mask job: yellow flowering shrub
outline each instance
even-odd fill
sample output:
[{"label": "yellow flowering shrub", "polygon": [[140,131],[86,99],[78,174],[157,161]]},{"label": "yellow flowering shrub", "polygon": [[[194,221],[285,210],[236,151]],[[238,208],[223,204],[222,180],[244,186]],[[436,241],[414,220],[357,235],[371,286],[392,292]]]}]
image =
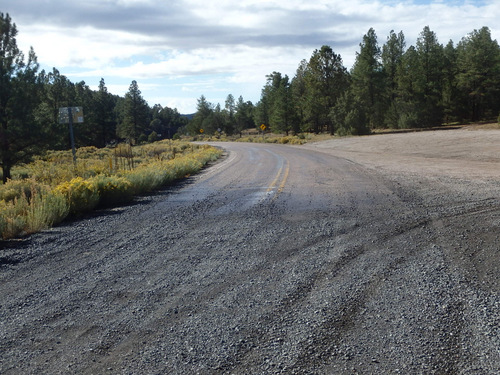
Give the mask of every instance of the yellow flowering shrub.
[{"label": "yellow flowering shrub", "polygon": [[124,177],[114,176],[98,175],[89,181],[97,187],[99,198],[99,205],[103,206],[107,206],[118,203],[126,202],[131,200],[133,196],[133,192],[132,183]]},{"label": "yellow flowering shrub", "polygon": [[6,239],[41,230],[61,221],[70,214],[75,215],[94,209],[98,205],[107,206],[131,200],[134,195],[146,193],[162,187],[176,180],[197,172],[208,162],[217,159],[223,151],[209,146],[194,145],[186,142],[166,140],[147,145],[136,147],[125,145],[115,148],[98,149],[94,147],[88,147],[77,150],[78,165],[74,165],[71,151],[50,151],[33,162],[22,166],[24,172],[30,178],[12,180],[4,185],[0,184],[0,237]]},{"label": "yellow flowering shrub", "polygon": [[93,181],[89,180],[85,180],[81,177],[77,177],[58,185],[54,190],[63,194],[69,203],[69,210],[70,214],[75,215],[94,209],[99,202],[99,194],[97,184]]}]

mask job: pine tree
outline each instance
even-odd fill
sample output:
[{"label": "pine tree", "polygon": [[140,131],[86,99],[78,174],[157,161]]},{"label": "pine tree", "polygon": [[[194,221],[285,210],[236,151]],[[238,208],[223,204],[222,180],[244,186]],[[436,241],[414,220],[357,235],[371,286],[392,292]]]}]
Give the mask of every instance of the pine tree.
[{"label": "pine tree", "polygon": [[400,115],[399,100],[398,74],[400,74],[402,70],[402,63],[406,45],[404,35],[402,31],[396,34],[392,29],[389,36],[388,36],[386,44],[383,45],[381,57],[385,80],[385,90],[386,88],[385,100],[387,100],[386,109],[384,116],[384,125],[390,128],[397,128]]},{"label": "pine tree", "polygon": [[356,56],[356,60],[351,72],[352,83],[351,88],[354,97],[359,106],[359,111],[365,112],[363,117],[367,119],[369,128],[374,128],[383,127],[384,121],[385,106],[384,93],[384,75],[381,62],[381,52],[377,42],[377,37],[373,28],[370,28],[367,34],[363,35],[363,41],[360,45],[360,51]]},{"label": "pine tree", "polygon": [[177,110],[167,107],[163,107],[159,104],[155,104],[152,109],[152,117],[153,119],[150,124],[150,129],[156,132],[159,138],[164,139],[171,139],[175,133],[179,130],[179,128],[186,125],[188,121],[186,117],[181,116]]},{"label": "pine tree", "polygon": [[288,76],[280,77],[279,81],[277,81],[272,94],[272,99],[270,119],[270,127],[275,132],[284,132],[288,135],[291,130],[296,130],[297,128],[295,111],[292,102],[292,94]]},{"label": "pine tree", "polygon": [[410,46],[404,53],[399,71],[397,76],[398,82],[398,95],[396,104],[398,109],[397,124],[397,128],[403,129],[417,127],[419,126],[419,109],[420,103],[418,99],[418,94],[415,83],[419,78],[420,72],[417,53],[414,46]]},{"label": "pine tree", "polygon": [[477,121],[483,118],[495,118],[500,110],[500,51],[499,46],[496,40],[492,40],[489,28],[484,27],[479,30],[475,30],[462,39],[457,48],[457,63],[459,72],[457,76],[458,86],[467,96],[468,100],[467,106],[468,110],[468,118],[473,121]]},{"label": "pine tree", "polygon": [[442,100],[444,61],[444,48],[438,41],[436,34],[426,25],[417,40],[416,49],[420,73],[416,82],[419,99],[420,103],[419,120],[421,127],[428,127],[442,125],[444,118]]},{"label": "pine tree", "polygon": [[467,100],[458,88],[458,83],[457,78],[458,74],[457,55],[457,51],[451,39],[443,50],[443,84],[442,99],[443,107],[444,123],[459,121],[466,117],[463,109],[467,107]]},{"label": "pine tree", "polygon": [[254,106],[251,101],[244,101],[242,96],[240,95],[237,102],[236,107],[235,122],[236,128],[235,126],[235,131],[239,133],[241,138],[242,131],[246,129],[255,127],[255,123],[253,117]]},{"label": "pine tree", "polygon": [[82,123],[73,124],[76,147],[88,146],[103,147],[102,141],[100,136],[101,132],[101,127],[98,120],[98,116],[96,110],[95,94],[84,81],[79,81],[74,86],[75,91],[74,100],[71,106],[83,107],[84,122]]},{"label": "pine tree", "polygon": [[114,139],[116,132],[116,122],[113,109],[115,105],[115,102],[112,95],[109,93],[105,84],[104,78],[100,79],[98,90],[95,94],[94,104],[95,120],[97,124],[98,132],[98,137],[96,146],[102,147]]},{"label": "pine tree", "polygon": [[443,67],[444,57],[443,46],[439,44],[436,35],[426,26],[420,34],[415,47],[411,45],[403,56],[398,75],[398,95],[397,102],[399,114],[398,123],[399,128],[429,127],[441,125],[444,120],[444,114],[442,101],[443,97]]},{"label": "pine tree", "polygon": [[214,110],[214,106],[209,102],[207,101],[206,96],[202,95],[198,100],[197,105],[197,111],[194,116],[191,122],[187,125],[188,131],[192,135],[196,135],[203,131],[204,133],[207,129],[204,128],[212,121],[210,119],[212,115]]},{"label": "pine tree", "polygon": [[11,168],[19,162],[27,161],[37,152],[41,144],[42,130],[35,116],[35,110],[38,106],[40,89],[37,58],[32,48],[25,63],[23,53],[18,49],[16,40],[17,28],[8,14],[0,13],[0,164],[2,168],[4,184],[11,176]]},{"label": "pine tree", "polygon": [[306,120],[306,109],[305,100],[307,92],[306,83],[306,77],[308,73],[308,64],[306,60],[302,60],[297,69],[296,74],[292,80],[291,85],[292,97],[294,109],[294,112],[296,116],[297,126],[296,132],[304,131],[308,131],[310,130]]},{"label": "pine tree", "polygon": [[125,97],[122,122],[119,127],[119,136],[127,139],[132,143],[136,143],[141,135],[144,137],[150,122],[150,111],[146,101],[143,98],[136,82],[134,79],[129,87],[129,91],[126,93]]},{"label": "pine tree", "polygon": [[71,82],[54,67],[53,70],[47,74],[43,70],[40,74],[40,79],[43,85],[41,102],[37,110],[37,116],[44,127],[44,131],[48,133],[48,139],[47,148],[60,150],[61,149],[69,149],[71,146],[67,124],[59,122],[59,108],[71,106],[74,105],[75,85]]},{"label": "pine tree", "polygon": [[232,94],[228,94],[228,95],[225,102],[225,111],[226,117],[221,125],[220,129],[225,131],[229,135],[233,134],[235,126],[235,118],[234,118],[236,110],[236,106],[234,97]]},{"label": "pine tree", "polygon": [[311,129],[315,132],[321,132],[325,126],[332,135],[334,132],[333,124],[329,115],[338,100],[348,87],[349,83],[349,76],[347,71],[343,64],[341,56],[334,53],[331,47],[325,45],[319,50],[315,50],[312,55],[308,63],[308,67],[306,76],[305,115],[309,124]]}]

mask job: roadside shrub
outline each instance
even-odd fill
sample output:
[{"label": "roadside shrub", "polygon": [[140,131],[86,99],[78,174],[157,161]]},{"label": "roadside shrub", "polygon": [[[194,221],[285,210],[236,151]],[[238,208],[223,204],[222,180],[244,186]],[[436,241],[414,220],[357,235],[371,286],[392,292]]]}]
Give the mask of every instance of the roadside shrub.
[{"label": "roadside shrub", "polygon": [[287,136],[279,138],[278,138],[277,142],[281,144],[288,144],[297,145],[301,145],[306,142],[302,140],[306,138],[302,138],[294,136]]},{"label": "roadside shrub", "polygon": [[99,200],[98,204],[101,206],[107,206],[115,204],[127,202],[131,200],[133,196],[133,191],[131,182],[124,177],[99,175],[91,179],[90,183],[96,186],[98,192]]},{"label": "roadside shrub", "polygon": [[194,173],[200,169],[204,163],[200,160],[194,157],[188,156],[189,157],[178,158],[168,163],[168,166],[172,168],[173,172],[174,178],[181,178]]},{"label": "roadside shrub", "polygon": [[0,200],[3,200],[7,202],[10,202],[23,196],[23,195],[29,198],[31,194],[33,187],[36,183],[35,181],[30,179],[24,180],[9,180],[6,184],[0,185]]},{"label": "roadside shrub", "polygon": [[418,115],[414,112],[405,112],[400,115],[398,122],[398,128],[401,129],[409,129],[418,127],[419,122],[418,117]]},{"label": "roadside shrub", "polygon": [[109,164],[110,156],[106,160],[98,159],[83,159],[78,161],[75,171],[76,175],[84,178],[88,178],[109,172],[110,168]]},{"label": "roadside shrub", "polygon": [[115,165],[116,163],[117,168],[128,169],[134,169],[134,156],[131,144],[122,143],[117,145],[114,151]]},{"label": "roadside shrub", "polygon": [[66,151],[53,151],[23,167],[30,172],[30,179],[12,180],[0,187],[0,237],[5,239],[39,231],[60,222],[69,215],[75,216],[91,210],[100,205],[107,206],[130,201],[134,195],[146,193],[162,187],[175,180],[197,172],[208,162],[217,159],[223,151],[212,147],[193,145],[183,142],[162,141],[133,149],[130,145],[120,145],[116,148],[98,149],[94,147],[78,149],[78,163],[75,169],[71,153]]},{"label": "roadside shrub", "polygon": [[145,150],[147,154],[150,158],[154,158],[160,160],[167,158],[168,160],[168,155],[170,154],[171,148],[170,148],[166,145],[159,144],[155,144],[150,147],[146,148]]},{"label": "roadside shrub", "polygon": [[17,198],[12,202],[0,201],[0,234],[3,239],[7,239],[15,237],[19,235],[23,232],[25,226],[26,220],[24,216],[22,215],[23,207],[20,207],[26,202],[18,202]]},{"label": "roadside shrub", "polygon": [[146,144],[144,143],[148,142],[148,136],[143,133],[139,135],[137,142],[139,144]]},{"label": "roadside shrub", "polygon": [[31,178],[41,183],[54,186],[65,181],[67,181],[76,176],[71,158],[64,159],[60,154],[55,154],[57,155],[48,156],[47,160],[38,159],[26,166],[29,171]]},{"label": "roadside shrub", "polygon": [[162,186],[162,172],[157,166],[156,168],[152,165],[148,165],[146,166],[142,166],[130,171],[126,171],[121,174],[121,177],[129,181],[133,195],[143,194],[154,190]]},{"label": "roadside shrub", "polygon": [[38,193],[33,193],[28,208],[26,215],[26,221],[25,232],[28,234],[37,232],[41,230],[49,228],[65,219],[69,212],[69,205],[65,197],[62,193],[55,191],[50,191],[42,194]]},{"label": "roadside shrub", "polygon": [[3,204],[4,206],[5,202],[4,201],[0,201],[0,238],[4,238],[4,234],[6,229],[7,224],[6,219],[3,214],[4,210]]},{"label": "roadside shrub", "polygon": [[239,142],[244,142],[251,143],[255,141],[256,143],[256,141],[255,137],[241,137],[237,139],[234,141]]},{"label": "roadside shrub", "polygon": [[158,140],[158,134],[154,131],[151,133],[150,133],[147,139],[148,142],[151,143],[152,143]]},{"label": "roadside shrub", "polygon": [[89,211],[95,208],[99,202],[99,194],[96,183],[90,180],[85,180],[81,177],[76,177],[67,182],[62,183],[55,188],[55,191],[63,194],[66,198],[69,204],[69,213],[72,215],[77,215],[81,213]]},{"label": "roadside shrub", "polygon": [[0,236],[5,239],[15,237],[20,235],[33,233],[49,227],[61,221],[67,216],[69,207],[65,197],[59,193],[51,191],[48,187],[36,186],[32,183],[32,188],[28,194],[23,193],[18,197],[16,197],[10,201],[0,200]]},{"label": "roadside shrub", "polygon": [[[143,194],[157,189],[169,184],[175,180],[179,179],[197,172],[208,162],[215,160],[219,157],[222,152],[216,148],[202,146],[192,153],[166,161],[158,161],[139,166],[133,170],[120,172],[120,175],[130,181],[132,190],[134,195],[139,194]],[[186,151],[188,146],[182,148]]]}]

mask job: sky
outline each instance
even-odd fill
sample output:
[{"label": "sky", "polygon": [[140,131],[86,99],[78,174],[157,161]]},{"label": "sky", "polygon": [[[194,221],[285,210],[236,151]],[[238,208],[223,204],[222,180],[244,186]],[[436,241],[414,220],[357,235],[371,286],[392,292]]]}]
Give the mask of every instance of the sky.
[{"label": "sky", "polygon": [[435,32],[440,43],[446,45],[450,39],[456,44],[468,34],[485,26],[489,27],[493,39],[500,40],[500,0],[236,0],[0,0],[0,12],[9,14],[18,29],[17,44],[25,54],[33,47],[41,68],[49,72],[55,68],[73,82],[84,81],[91,88],[96,90],[103,77],[108,91],[117,95],[124,96],[133,80],[137,81],[143,97],[151,107],[156,104],[176,109],[182,114],[196,113],[197,100],[203,95],[214,105],[218,103],[223,107],[228,94],[257,104],[268,74],[275,71],[293,78],[301,61],[309,59],[314,51],[324,45],[330,46],[336,54],[340,54],[346,67],[351,69],[364,34],[371,28],[375,30],[380,48],[385,42],[391,30],[404,33],[407,46],[414,45],[425,25]]}]

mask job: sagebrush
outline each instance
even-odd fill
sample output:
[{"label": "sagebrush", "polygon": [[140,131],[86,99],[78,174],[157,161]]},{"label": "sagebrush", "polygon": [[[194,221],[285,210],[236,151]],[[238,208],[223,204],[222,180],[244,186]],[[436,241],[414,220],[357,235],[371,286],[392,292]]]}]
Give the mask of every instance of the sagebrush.
[{"label": "sagebrush", "polygon": [[205,145],[195,145],[179,141],[163,141],[142,146],[132,147],[128,145],[120,145],[115,148],[100,149],[93,147],[80,148],[77,152],[77,164],[74,166],[71,152],[53,151],[27,165],[20,166],[26,178],[19,176],[0,186],[0,236],[5,239],[36,232],[60,222],[69,216],[78,216],[97,207],[109,206],[130,201],[136,195],[151,192],[188,175],[198,172],[208,162],[217,159],[221,154],[221,150]]}]

